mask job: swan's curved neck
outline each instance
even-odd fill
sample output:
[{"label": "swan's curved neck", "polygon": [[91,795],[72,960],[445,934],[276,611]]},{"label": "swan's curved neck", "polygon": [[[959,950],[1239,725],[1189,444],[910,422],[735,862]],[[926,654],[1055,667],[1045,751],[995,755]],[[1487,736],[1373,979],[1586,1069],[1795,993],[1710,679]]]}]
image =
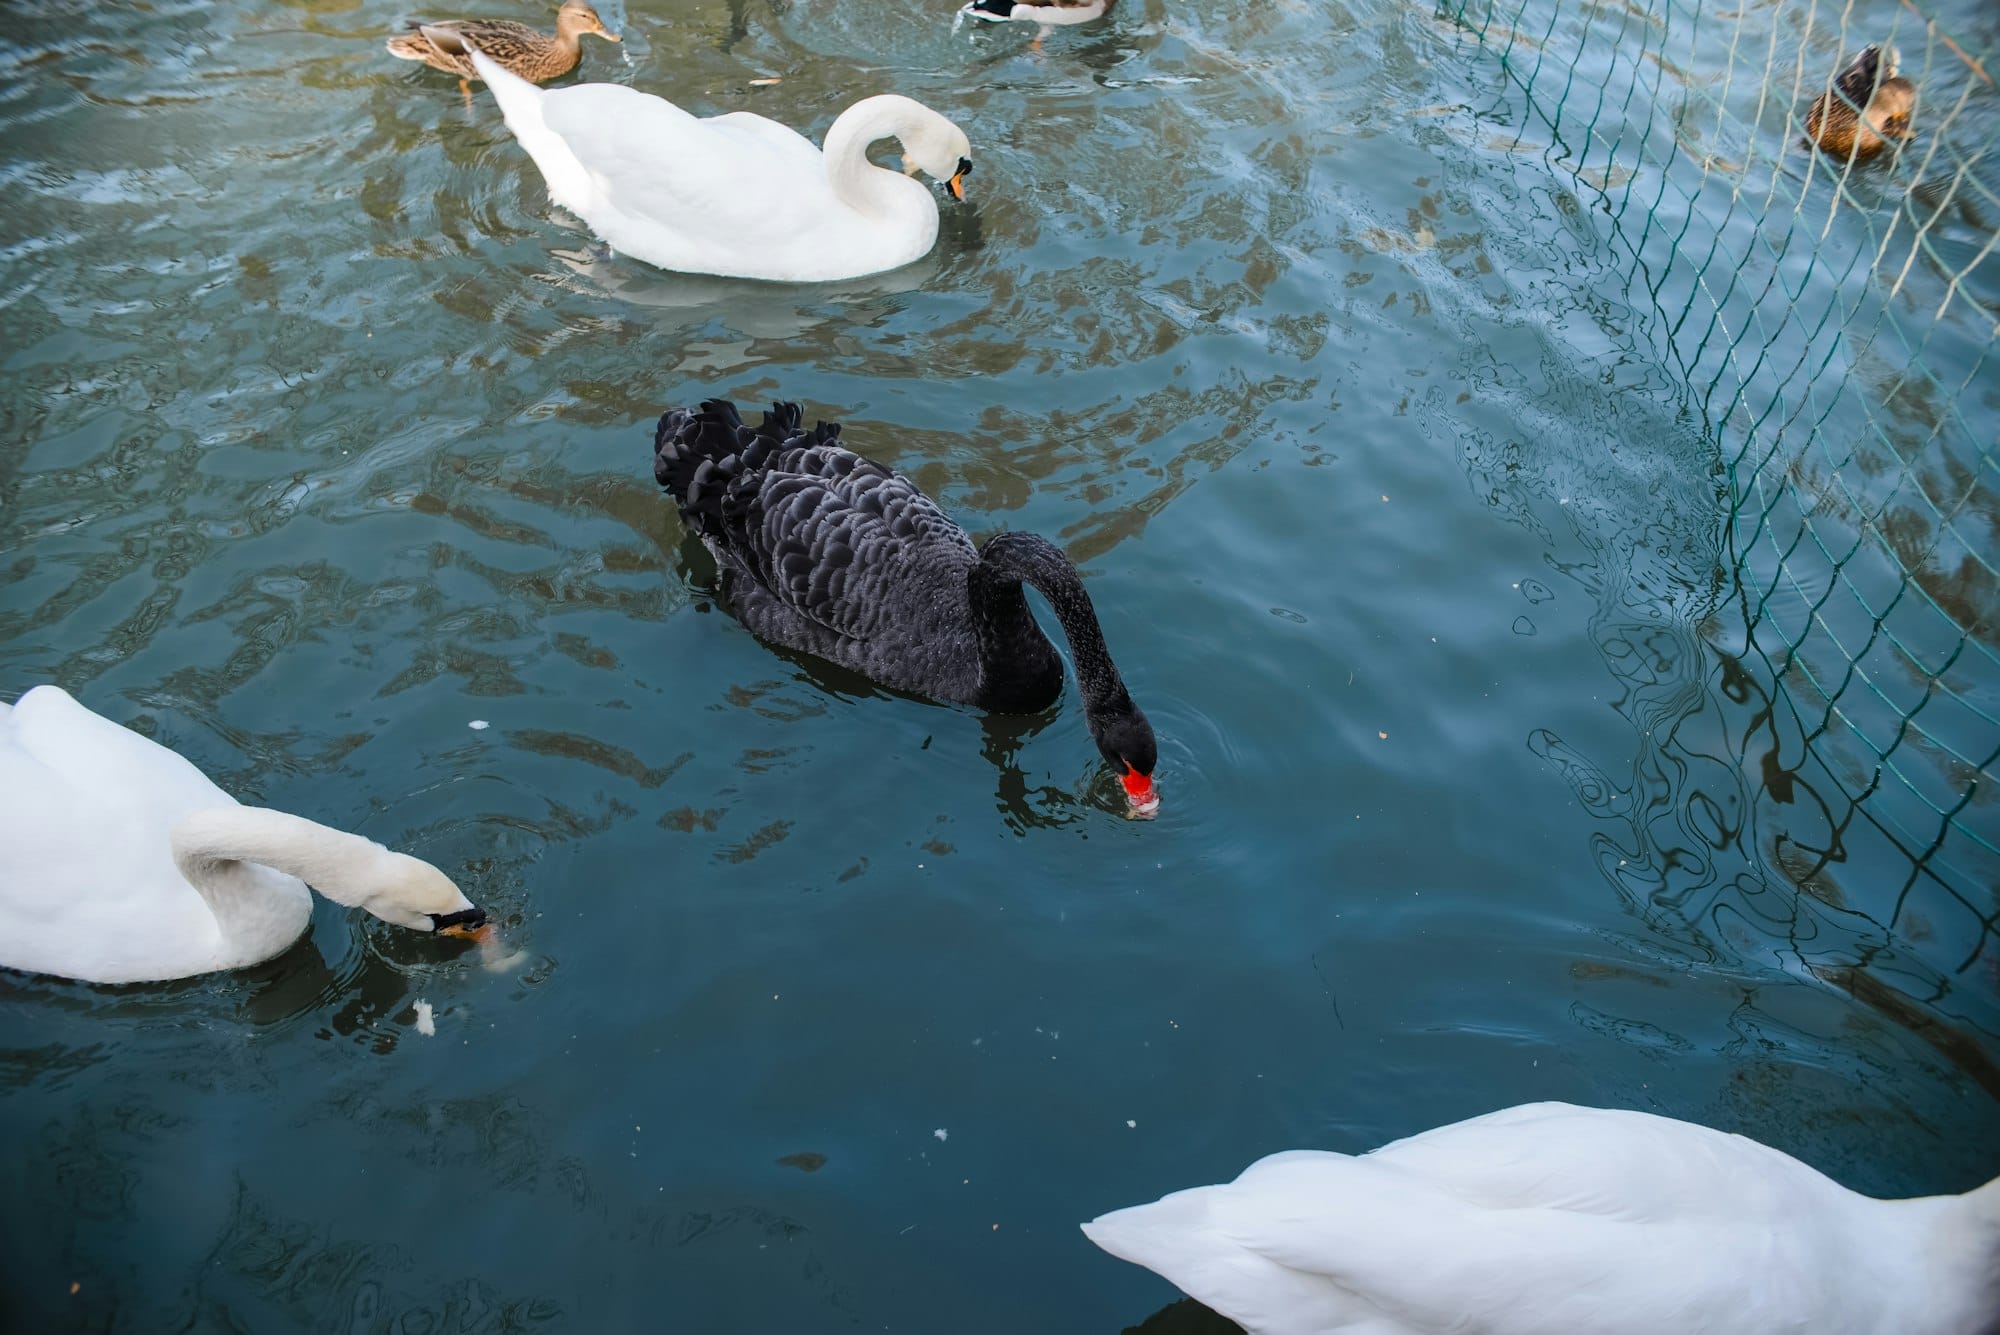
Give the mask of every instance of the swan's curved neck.
[{"label": "swan's curved neck", "polygon": [[[1121,676],[1111,657],[1092,604],[1072,563],[1055,545],[1037,534],[1008,532],[996,535],[984,545],[970,585],[978,612],[1012,612],[1012,605],[1002,603],[1011,592],[1010,604],[1020,604],[1019,616],[1028,615],[1018,587],[1024,582],[1034,587],[1048,600],[1068,639],[1087,713],[1093,718],[1108,712],[1130,712],[1133,707]],[[1002,617],[976,616],[978,625],[1002,623]],[[982,655],[987,651],[986,632],[981,629]]]},{"label": "swan's curved neck", "polygon": [[829,186],[837,197],[856,210],[877,217],[895,217],[906,213],[923,214],[927,207],[934,213],[935,204],[924,187],[904,176],[868,161],[868,147],[886,137],[900,141],[933,113],[912,100],[898,95],[886,94],[866,98],[852,105],[837,118],[825,136],[823,154]]},{"label": "swan's curved neck", "polygon": [[171,840],[174,860],[181,874],[207,902],[225,936],[232,939],[255,933],[271,918],[270,887],[249,871],[252,865],[266,867],[297,877],[331,900],[351,906],[364,906],[372,887],[381,883],[393,854],[373,841],[287,813],[248,806],[225,806],[193,812],[174,828]]}]

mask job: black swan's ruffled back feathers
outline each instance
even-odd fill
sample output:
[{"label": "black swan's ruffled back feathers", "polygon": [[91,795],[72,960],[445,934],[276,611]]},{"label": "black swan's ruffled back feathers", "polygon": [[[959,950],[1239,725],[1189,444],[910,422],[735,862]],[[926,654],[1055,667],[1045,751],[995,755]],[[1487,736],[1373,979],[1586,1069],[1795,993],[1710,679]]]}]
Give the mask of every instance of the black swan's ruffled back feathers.
[{"label": "black swan's ruffled back feathers", "polygon": [[978,673],[970,662],[954,668],[938,660],[967,653],[971,628],[965,613],[964,575],[978,554],[963,531],[908,479],[839,445],[837,424],[820,423],[805,431],[797,404],[778,403],[755,428],[744,424],[732,403],[711,399],[693,411],[678,409],[662,415],[655,437],[655,475],[716,556],[724,573],[725,593],[749,627],[767,638],[831,658],[897,688],[973,703]]}]

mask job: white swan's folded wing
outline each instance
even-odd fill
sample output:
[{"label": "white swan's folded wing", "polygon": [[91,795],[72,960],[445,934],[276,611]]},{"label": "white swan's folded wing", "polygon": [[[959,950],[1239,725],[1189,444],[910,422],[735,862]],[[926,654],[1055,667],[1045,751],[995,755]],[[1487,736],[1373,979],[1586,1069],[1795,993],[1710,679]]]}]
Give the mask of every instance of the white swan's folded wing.
[{"label": "white swan's folded wing", "polygon": [[1795,1191],[1811,1198],[1826,1190],[1828,1181],[1791,1157],[1747,1138],[1680,1120],[1639,1112],[1545,1102],[1516,1106],[1427,1131],[1380,1147],[1364,1157],[1445,1187],[1465,1203],[1499,1209],[1543,1208],[1618,1218],[1730,1219],[1787,1208]]},{"label": "white swan's folded wing", "polygon": [[63,792],[88,795],[84,807],[102,817],[109,812],[127,814],[135,808],[167,808],[176,812],[235,802],[188,760],[166,747],[91,711],[58,687],[43,684],[27,691],[0,723],[0,757],[5,757],[10,788],[26,786],[29,775],[38,774]]},{"label": "white swan's folded wing", "polygon": [[149,958],[190,944],[197,950],[215,934],[213,917],[175,870],[168,848],[170,829],[190,811],[235,803],[193,764],[166,748],[89,710],[54,686],[40,686],[27,693],[0,721],[0,966],[111,982],[167,976],[147,969]]},{"label": "white swan's folded wing", "polygon": [[764,118],[740,112],[702,120],[663,100],[616,85],[588,85],[546,93],[542,106],[547,132],[562,143],[583,184],[558,190],[556,176],[549,176],[551,196],[583,218],[615,249],[642,255],[663,267],[703,271],[757,266],[762,259],[810,244],[811,226],[801,224],[817,200],[832,203],[821,153],[803,136]]}]

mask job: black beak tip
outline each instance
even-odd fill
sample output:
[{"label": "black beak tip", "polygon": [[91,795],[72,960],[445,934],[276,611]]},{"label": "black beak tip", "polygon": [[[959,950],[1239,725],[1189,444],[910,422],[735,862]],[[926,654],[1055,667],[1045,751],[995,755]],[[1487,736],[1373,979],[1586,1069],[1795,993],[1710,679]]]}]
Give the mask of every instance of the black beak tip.
[{"label": "black beak tip", "polygon": [[475,929],[486,924],[488,916],[485,910],[476,906],[468,909],[447,914],[429,914],[433,924],[432,933],[438,933],[453,927],[461,927],[467,929]]}]

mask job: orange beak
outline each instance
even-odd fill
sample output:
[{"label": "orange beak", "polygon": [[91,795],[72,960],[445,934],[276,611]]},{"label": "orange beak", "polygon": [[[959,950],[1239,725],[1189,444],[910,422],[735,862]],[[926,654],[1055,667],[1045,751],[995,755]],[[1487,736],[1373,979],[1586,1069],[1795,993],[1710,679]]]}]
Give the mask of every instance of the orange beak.
[{"label": "orange beak", "polygon": [[476,925],[466,924],[457,924],[440,928],[437,935],[472,941],[483,945],[496,937],[496,929],[491,922],[482,922]]},{"label": "orange beak", "polygon": [[483,910],[475,906],[443,915],[431,914],[434,933],[441,936],[451,936],[464,939],[481,940],[479,932],[488,927],[488,914]]},{"label": "orange beak", "polygon": [[961,171],[954,174],[947,182],[947,187],[949,191],[956,200],[963,202],[965,198],[965,191],[963,181],[965,173]]},{"label": "orange beak", "polygon": [[1151,815],[1158,809],[1159,799],[1150,776],[1142,774],[1129,765],[1122,781],[1132,812],[1141,815]]}]

